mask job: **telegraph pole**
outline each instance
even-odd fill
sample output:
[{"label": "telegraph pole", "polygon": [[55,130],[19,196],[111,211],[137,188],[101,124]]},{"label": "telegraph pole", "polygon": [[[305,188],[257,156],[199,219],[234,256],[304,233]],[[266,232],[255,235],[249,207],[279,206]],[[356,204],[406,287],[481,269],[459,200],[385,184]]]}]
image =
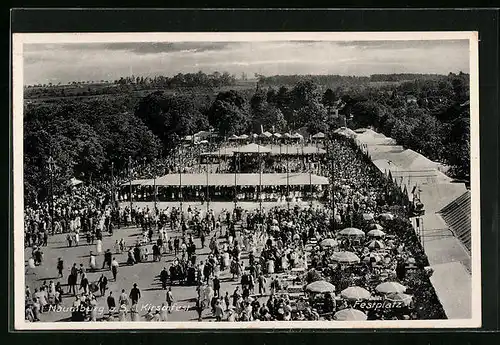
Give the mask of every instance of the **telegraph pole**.
[{"label": "telegraph pole", "polygon": [[260,214],[262,214],[262,162],[260,152],[260,144],[258,147],[259,171],[259,193],[258,191],[259,204]]},{"label": "telegraph pole", "polygon": [[50,174],[50,205],[51,225],[51,232],[54,233],[54,202],[53,181],[53,171],[55,167],[55,162],[51,155],[47,162]]},{"label": "telegraph pole", "polygon": [[287,173],[286,177],[287,185],[287,194],[286,198],[287,202],[287,207],[289,211],[290,207],[290,198],[289,173],[289,156],[288,152],[289,146],[287,142],[286,147],[286,164],[287,162],[286,169]]},{"label": "telegraph pole", "polygon": [[130,211],[132,212],[133,201],[132,200],[132,160],[130,155],[129,158],[129,184],[130,202]]},{"label": "telegraph pole", "polygon": [[111,162],[111,187],[112,199],[111,197],[112,204],[112,208],[114,211],[116,203],[115,196],[114,175],[114,162]]},{"label": "telegraph pole", "polygon": [[156,158],[153,162],[153,184],[154,202],[154,206],[155,218],[157,214],[157,195],[156,176]]}]

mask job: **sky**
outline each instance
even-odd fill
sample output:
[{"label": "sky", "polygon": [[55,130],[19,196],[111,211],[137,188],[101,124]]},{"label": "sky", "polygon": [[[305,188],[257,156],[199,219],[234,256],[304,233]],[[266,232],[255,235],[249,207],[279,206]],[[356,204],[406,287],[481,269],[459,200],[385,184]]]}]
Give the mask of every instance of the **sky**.
[{"label": "sky", "polygon": [[469,40],[429,40],[427,41],[338,41],[214,42],[90,43],[40,44],[24,44],[23,50],[24,66],[24,85],[51,83],[56,84],[77,81],[115,80],[127,76],[153,76],[157,75],[172,76],[178,73],[194,73],[200,71],[207,73],[226,71],[239,77],[244,73],[251,78],[256,73],[264,75],[325,74],[368,76],[372,74],[419,73],[443,74],[463,72],[469,73]]}]

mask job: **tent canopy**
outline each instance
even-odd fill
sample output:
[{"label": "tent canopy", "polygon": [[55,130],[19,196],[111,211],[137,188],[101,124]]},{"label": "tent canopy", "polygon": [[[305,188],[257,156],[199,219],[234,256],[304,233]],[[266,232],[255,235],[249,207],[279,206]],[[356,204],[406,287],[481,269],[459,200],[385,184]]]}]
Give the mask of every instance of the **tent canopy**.
[{"label": "tent canopy", "polygon": [[242,153],[259,153],[263,154],[266,153],[270,153],[271,151],[270,149],[260,145],[253,143],[250,144],[242,146],[236,150],[235,151],[235,152]]},{"label": "tent canopy", "polygon": [[274,133],[273,135],[275,136],[273,137],[280,138],[283,136],[279,133]]},{"label": "tent canopy", "polygon": [[[152,181],[154,180],[144,179],[138,179],[130,181],[122,183],[122,186],[126,186],[130,185],[135,186],[140,185],[144,185],[142,184],[149,182],[147,181]],[[150,184],[153,185],[153,183]]]},{"label": "tent canopy", "polygon": [[[156,186],[179,186],[182,181],[182,186],[212,186],[235,186],[235,174],[210,174],[200,173],[198,174],[173,174],[164,175],[156,179]],[[287,186],[287,173],[273,174],[262,174],[262,177],[260,178],[258,173],[248,173],[246,174],[236,174],[236,185],[241,186],[257,186],[261,180],[263,186]],[[288,179],[289,185],[309,185],[310,181],[314,185],[328,185],[329,182],[327,177],[315,175],[310,175],[305,172],[300,174],[290,174]],[[143,185],[152,186],[155,182],[151,179],[147,180],[137,180],[133,181],[133,185]],[[124,183],[123,186],[129,185]]]},{"label": "tent canopy", "polygon": [[323,139],[325,138],[325,134],[321,132],[319,132],[312,136],[313,139]]}]

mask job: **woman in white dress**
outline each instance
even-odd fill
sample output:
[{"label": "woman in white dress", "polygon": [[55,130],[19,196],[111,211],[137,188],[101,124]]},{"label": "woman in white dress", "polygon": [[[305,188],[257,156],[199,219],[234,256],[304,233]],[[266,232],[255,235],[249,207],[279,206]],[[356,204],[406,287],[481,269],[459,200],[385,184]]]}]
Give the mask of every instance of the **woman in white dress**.
[{"label": "woman in white dress", "polygon": [[225,270],[228,266],[229,268],[230,262],[230,256],[228,252],[226,252],[228,251],[224,252],[223,257],[224,264],[224,268]]},{"label": "woman in white dress", "polygon": [[96,242],[96,251],[98,254],[102,253],[102,240],[98,239]]},{"label": "woman in white dress", "polygon": [[90,252],[90,254],[89,265],[91,270],[95,270],[97,266],[96,265],[96,256],[92,253],[94,252]]},{"label": "woman in white dress", "polygon": [[97,304],[96,297],[94,296],[92,296],[92,298],[90,302],[90,321],[94,322],[97,321]]},{"label": "woman in white dress", "polygon": [[28,260],[28,267],[33,270],[34,268],[35,270],[36,264],[35,266],[35,261],[33,257],[30,257]]}]

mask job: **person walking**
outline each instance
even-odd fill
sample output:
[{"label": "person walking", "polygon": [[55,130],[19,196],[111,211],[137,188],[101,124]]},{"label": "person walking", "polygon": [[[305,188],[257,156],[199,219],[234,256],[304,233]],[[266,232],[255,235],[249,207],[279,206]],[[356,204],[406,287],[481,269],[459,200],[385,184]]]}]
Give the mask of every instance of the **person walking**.
[{"label": "person walking", "polygon": [[105,292],[107,288],[107,284],[108,282],[107,277],[104,276],[104,274],[102,274],[98,281],[99,289],[102,297],[103,295],[104,297]]},{"label": "person walking", "polygon": [[62,259],[60,258],[58,258],[57,268],[58,272],[58,276],[59,278],[63,278],[63,274],[64,264]]},{"label": "person walking", "polygon": [[126,294],[125,289],[122,289],[122,292],[119,298],[119,301],[120,309],[125,309],[125,311],[129,303],[128,298]]},{"label": "person walking", "polygon": [[166,294],[166,300],[168,307],[168,313],[171,313],[172,311],[172,307],[174,300],[174,299],[171,288],[170,286]]},{"label": "person walking", "polygon": [[112,262],[111,263],[111,267],[113,278],[114,281],[116,282],[118,270],[119,264],[116,259],[117,258],[113,258]]},{"label": "person walking", "polygon": [[68,277],[68,284],[69,286],[68,293],[73,293],[73,295],[76,295],[76,287],[78,274],[78,270],[75,263],[71,269],[70,274]]},{"label": "person walking", "polygon": [[168,272],[166,268],[167,267],[164,267],[160,274],[160,280],[162,284],[162,289],[165,290],[167,285],[168,276]]},{"label": "person walking", "polygon": [[219,297],[220,297],[220,281],[218,277],[216,275],[213,279],[213,282],[214,296]]},{"label": "person walking", "polygon": [[137,287],[137,283],[134,283],[129,296],[131,300],[133,305],[138,303],[139,298],[140,300],[141,294],[139,288]]},{"label": "person walking", "polygon": [[107,301],[108,311],[110,316],[114,314],[116,309],[116,303],[115,299],[112,295],[112,291],[110,291],[108,298],[107,296]]},{"label": "person walking", "polygon": [[106,267],[104,266],[108,266],[108,270],[109,269],[111,268],[112,258],[112,254],[110,250],[111,249],[107,249],[104,254],[104,259],[102,267],[103,270]]},{"label": "person walking", "polygon": [[85,273],[83,273],[81,278],[80,285],[80,289],[78,290],[82,290],[85,292],[83,293],[88,293],[89,282],[87,277]]}]

